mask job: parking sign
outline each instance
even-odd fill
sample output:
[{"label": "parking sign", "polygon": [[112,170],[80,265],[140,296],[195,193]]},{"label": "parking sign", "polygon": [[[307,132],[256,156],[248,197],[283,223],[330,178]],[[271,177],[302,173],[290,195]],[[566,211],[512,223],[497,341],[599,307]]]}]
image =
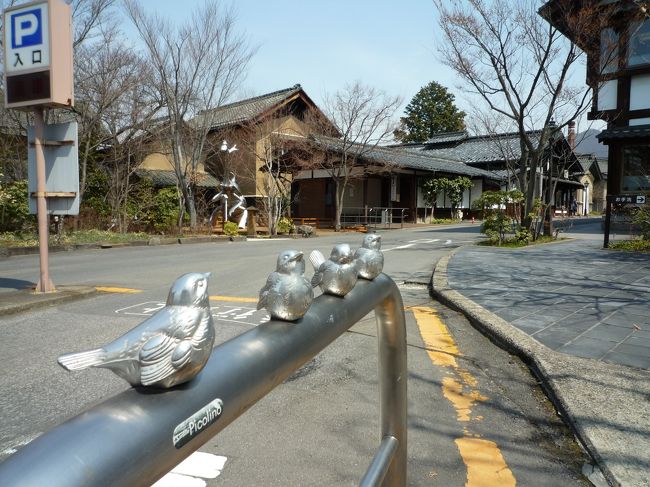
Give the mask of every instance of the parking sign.
[{"label": "parking sign", "polygon": [[48,3],[41,3],[28,6],[6,12],[4,21],[5,29],[5,70],[9,73],[15,74],[22,71],[48,68],[50,64],[50,56]]},{"label": "parking sign", "polygon": [[7,108],[30,109],[35,106],[68,107],[73,106],[72,65],[72,40],[71,7],[63,0],[39,0],[35,2],[8,8],[4,12],[4,56],[5,102]]}]

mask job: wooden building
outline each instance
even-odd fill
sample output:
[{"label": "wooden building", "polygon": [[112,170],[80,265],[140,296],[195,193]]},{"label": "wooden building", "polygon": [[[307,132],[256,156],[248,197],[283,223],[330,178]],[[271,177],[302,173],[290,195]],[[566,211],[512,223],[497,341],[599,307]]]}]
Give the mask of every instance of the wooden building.
[{"label": "wooden building", "polygon": [[[633,0],[602,1],[592,0],[550,0],[540,10],[539,14],[587,53],[587,84],[594,90],[593,102],[588,117],[593,120],[605,120],[608,128],[597,137],[609,147],[607,186],[607,195],[616,195],[650,193],[650,14],[647,9],[647,3]],[[590,32],[577,32],[571,26],[571,19],[582,14],[593,16],[592,25],[599,27]]]}]

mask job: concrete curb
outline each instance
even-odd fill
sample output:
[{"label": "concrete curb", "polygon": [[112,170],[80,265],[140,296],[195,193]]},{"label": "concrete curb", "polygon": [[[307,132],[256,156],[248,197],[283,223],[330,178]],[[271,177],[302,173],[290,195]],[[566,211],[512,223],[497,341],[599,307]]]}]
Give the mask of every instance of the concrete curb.
[{"label": "concrete curb", "polygon": [[[49,246],[49,253],[66,252],[77,250],[104,249],[130,247],[168,245],[204,243],[225,243],[233,241],[245,241],[248,239],[243,236],[238,237],[218,236],[204,236],[200,237],[153,237],[147,240],[136,240],[128,242],[112,243],[104,243],[80,244],[60,246]],[[0,258],[7,258],[13,256],[39,254],[39,247],[9,247],[0,249]]]},{"label": "concrete curb", "polygon": [[586,450],[600,468],[608,482],[613,486],[650,486],[647,474],[650,469],[650,459],[637,457],[650,453],[650,410],[647,399],[650,393],[650,372],[566,355],[552,350],[501,318],[449,287],[447,270],[449,262],[455,253],[461,251],[461,247],[440,259],[435,268],[431,280],[432,295],[443,303],[463,313],[474,326],[500,347],[522,359],[539,379],[547,394],[567,424],[571,427]]},{"label": "concrete curb", "polygon": [[30,290],[19,291],[11,294],[10,304],[0,304],[0,316],[4,316],[44,307],[52,306],[94,296],[98,293],[94,287],[84,286],[57,286],[57,293],[52,293],[39,295],[34,293]]}]

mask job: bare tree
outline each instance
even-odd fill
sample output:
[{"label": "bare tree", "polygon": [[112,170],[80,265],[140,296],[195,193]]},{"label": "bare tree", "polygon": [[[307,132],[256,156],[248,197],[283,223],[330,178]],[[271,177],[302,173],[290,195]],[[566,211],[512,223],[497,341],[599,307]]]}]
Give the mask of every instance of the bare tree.
[{"label": "bare tree", "polygon": [[[311,136],[322,154],[311,159],[308,164],[325,170],[335,183],[335,231],[341,230],[341,217],[345,192],[351,180],[355,175],[354,169],[361,163],[362,159],[380,144],[388,141],[396,127],[393,117],[401,102],[400,97],[390,97],[383,92],[355,81],[325,100],[324,110],[329,121],[315,115],[307,124],[311,131]],[[331,134],[333,124],[338,132],[336,139],[322,138],[322,134]]]},{"label": "bare tree", "polygon": [[[518,162],[519,186],[525,195],[524,216],[533,208],[536,191],[535,182],[544,163],[544,154],[554,133],[585,112],[591,101],[591,92],[580,79],[576,86],[572,85],[572,75],[584,58],[581,49],[537,13],[537,0],[523,0],[516,2],[505,0],[433,0],[440,13],[439,24],[445,41],[441,48],[442,60],[458,74],[468,90],[492,110],[510,121],[519,135],[521,154]],[[594,25],[594,18],[587,9],[576,11],[571,9],[573,1],[558,2],[558,8],[564,8],[566,12],[564,21],[567,28],[575,32],[600,32],[601,25]],[[600,20],[604,26],[607,20],[601,16]],[[533,129],[539,130],[533,137]]]},{"label": "bare tree", "polygon": [[196,11],[188,23],[176,28],[168,21],[154,14],[148,15],[134,0],[125,0],[126,11],[139,33],[146,47],[147,59],[155,73],[155,79],[165,111],[174,167],[183,204],[190,216],[190,225],[193,231],[197,225],[197,215],[195,201],[195,175],[199,164],[204,156],[207,134],[213,125],[214,111],[208,109],[218,107],[234,92],[242,78],[253,52],[242,35],[236,31],[235,18],[232,10],[223,10],[216,1],[210,1]]}]

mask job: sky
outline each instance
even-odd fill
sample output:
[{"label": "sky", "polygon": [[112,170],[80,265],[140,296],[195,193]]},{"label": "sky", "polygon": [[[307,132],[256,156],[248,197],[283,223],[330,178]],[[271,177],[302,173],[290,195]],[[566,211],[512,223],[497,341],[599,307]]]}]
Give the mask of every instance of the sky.
[{"label": "sky", "polygon": [[[241,99],[287,88],[299,83],[316,104],[323,107],[323,98],[358,80],[364,84],[402,98],[402,103],[396,114],[396,118],[402,115],[405,107],[421,87],[433,81],[443,84],[456,98],[456,105],[467,113],[471,113],[477,101],[464,91],[456,75],[441,62],[437,47],[441,41],[433,0],[231,0],[235,8],[239,27],[258,48],[235,99]],[[193,10],[202,4],[202,0],[140,0],[145,9],[155,9],[160,15],[179,22],[187,19]],[[590,122],[579,120],[578,131],[589,128]],[[576,83],[584,82],[584,71],[575,75]]]},{"label": "sky", "polygon": [[[403,97],[403,102],[399,114],[419,89],[431,81],[437,81],[458,95],[453,74],[437,60],[435,36],[436,14],[432,0],[234,0],[240,28],[246,32],[252,44],[259,46],[240,91],[243,96],[257,95],[286,88],[299,83],[318,106],[328,92],[332,94],[349,83],[359,80],[364,84],[385,91],[388,95]],[[192,7],[200,5],[200,0],[141,0],[145,8],[155,8],[161,15],[179,19],[190,12]],[[462,109],[462,99],[457,102]]]}]

